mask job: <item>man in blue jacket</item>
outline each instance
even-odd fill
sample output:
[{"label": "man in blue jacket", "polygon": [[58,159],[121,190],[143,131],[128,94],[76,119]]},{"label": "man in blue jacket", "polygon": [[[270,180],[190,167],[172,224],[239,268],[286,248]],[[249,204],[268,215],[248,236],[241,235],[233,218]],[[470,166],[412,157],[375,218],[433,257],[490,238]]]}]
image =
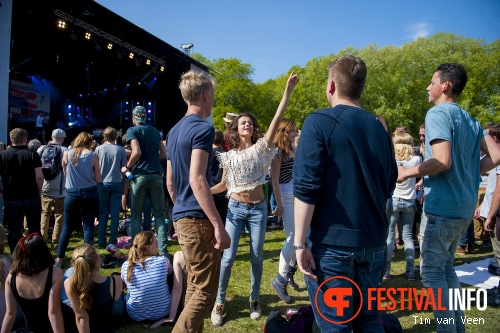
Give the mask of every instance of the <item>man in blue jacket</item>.
[{"label": "man in blue jacket", "polygon": [[[365,84],[367,69],[363,60],[350,56],[344,56],[337,59],[330,65],[326,94],[331,108],[318,111],[308,116],[304,123],[293,171],[295,204],[295,234],[294,243],[298,265],[307,278],[308,290],[317,323],[322,332],[348,332],[355,331],[384,332],[374,301],[370,307],[367,298],[368,288],[379,286],[384,258],[385,237],[388,231],[388,222],[386,210],[388,199],[395,187],[397,176],[397,168],[389,134],[375,117],[361,108],[359,101]],[[311,249],[306,242],[306,236],[310,225]],[[361,303],[359,290],[364,298]]]}]

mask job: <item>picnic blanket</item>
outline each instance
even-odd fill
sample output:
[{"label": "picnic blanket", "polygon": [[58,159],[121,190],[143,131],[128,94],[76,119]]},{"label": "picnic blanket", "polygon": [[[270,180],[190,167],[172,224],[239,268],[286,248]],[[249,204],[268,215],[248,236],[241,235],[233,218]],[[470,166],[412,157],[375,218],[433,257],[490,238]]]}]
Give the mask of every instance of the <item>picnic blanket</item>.
[{"label": "picnic blanket", "polygon": [[482,260],[470,263],[463,264],[459,266],[454,267],[459,280],[461,283],[476,287],[481,288],[489,289],[499,285],[499,276],[494,275],[488,272],[488,266],[491,258],[487,258]]}]

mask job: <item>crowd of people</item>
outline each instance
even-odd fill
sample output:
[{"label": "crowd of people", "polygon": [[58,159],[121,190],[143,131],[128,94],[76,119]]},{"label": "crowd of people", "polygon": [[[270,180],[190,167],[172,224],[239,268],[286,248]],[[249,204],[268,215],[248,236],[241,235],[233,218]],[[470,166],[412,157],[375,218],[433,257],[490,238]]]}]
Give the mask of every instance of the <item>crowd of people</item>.
[{"label": "crowd of people", "polygon": [[[420,150],[407,127],[398,127],[393,134],[384,118],[370,114],[359,105],[368,71],[363,59],[343,55],[330,64],[325,94],[331,107],[308,115],[302,127],[299,145],[297,123],[283,116],[299,80],[297,73],[291,72],[280,103],[266,133],[262,133],[257,119],[249,113],[225,114],[226,132],[216,130],[205,119],[212,114],[216,81],[206,73],[190,71],[181,75],[179,88],[188,108],[186,114],[168,133],[164,142],[162,132],[147,124],[145,107],[138,106],[133,109],[133,123],[119,143],[118,131],[110,126],[102,132],[103,143],[98,145],[91,134],[81,131],[67,149],[63,144],[67,134],[61,129],[54,129],[51,141],[44,146],[37,140],[28,141],[28,133],[19,127],[10,132],[10,146],[0,154],[1,197],[8,234],[7,241],[13,257],[3,254],[6,233],[0,225],[0,281],[5,290],[0,305],[0,314],[4,315],[1,333],[25,326],[34,332],[103,332],[114,328],[126,315],[133,321],[149,320],[154,328],[168,322],[174,325],[173,332],[202,332],[208,313],[214,326],[222,326],[228,307],[227,292],[241,234],[249,234],[250,257],[249,314],[254,321],[261,317],[260,293],[263,271],[264,245],[269,213],[283,221],[285,240],[271,286],[281,300],[292,303],[287,286],[297,287],[293,277],[297,267],[304,274],[310,301],[318,300],[313,309],[316,324],[322,332],[331,332],[333,320],[337,332],[363,331],[384,332],[376,305],[350,295],[350,306],[340,313],[323,301],[329,288],[353,288],[348,281],[354,281],[366,301],[368,288],[381,286],[384,280],[391,279],[391,263],[397,242],[403,242],[407,279],[414,282],[419,268],[423,285],[441,295],[444,306],[448,303],[448,288],[461,288],[453,266],[454,254],[473,253],[476,239],[493,246],[493,251],[500,264],[500,223],[496,223],[500,205],[500,124],[488,124],[485,128],[456,103],[468,80],[464,67],[453,62],[438,66],[427,89],[431,107],[419,132]],[[131,241],[128,256],[118,276],[101,275],[102,259],[95,250],[117,244],[120,212],[130,206]],[[62,267],[72,232],[83,230],[83,244],[72,251],[71,266],[63,275]],[[437,331],[465,332],[461,319],[454,322],[436,320]],[[463,311],[434,309],[434,318],[459,318]],[[172,256],[167,249],[174,227],[181,250]],[[420,268],[415,265],[415,247],[420,249]],[[49,223],[53,214],[55,224],[49,241]],[[491,292],[500,304],[500,288]],[[490,173],[480,186],[479,178]],[[93,244],[97,224],[97,245]],[[151,224],[151,211],[154,217],[154,231]]]}]

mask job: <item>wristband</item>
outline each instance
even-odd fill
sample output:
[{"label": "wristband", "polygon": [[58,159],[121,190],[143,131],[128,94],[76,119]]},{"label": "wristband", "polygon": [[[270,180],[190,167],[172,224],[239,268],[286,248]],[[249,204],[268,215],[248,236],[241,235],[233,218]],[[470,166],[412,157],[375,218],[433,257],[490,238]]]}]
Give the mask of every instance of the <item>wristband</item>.
[{"label": "wristband", "polygon": [[303,249],[308,248],[308,244],[306,243],[298,245],[293,245],[293,249],[295,250],[299,250]]}]

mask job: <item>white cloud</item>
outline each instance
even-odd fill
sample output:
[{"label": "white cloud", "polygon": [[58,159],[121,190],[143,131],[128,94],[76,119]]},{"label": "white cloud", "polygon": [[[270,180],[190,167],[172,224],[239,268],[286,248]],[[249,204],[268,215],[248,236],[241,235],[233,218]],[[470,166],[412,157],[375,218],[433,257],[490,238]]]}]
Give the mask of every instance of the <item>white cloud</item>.
[{"label": "white cloud", "polygon": [[406,30],[410,33],[408,35],[411,39],[415,40],[420,37],[424,37],[424,38],[430,35],[432,29],[432,25],[428,23],[424,22],[420,22],[409,26]]}]

